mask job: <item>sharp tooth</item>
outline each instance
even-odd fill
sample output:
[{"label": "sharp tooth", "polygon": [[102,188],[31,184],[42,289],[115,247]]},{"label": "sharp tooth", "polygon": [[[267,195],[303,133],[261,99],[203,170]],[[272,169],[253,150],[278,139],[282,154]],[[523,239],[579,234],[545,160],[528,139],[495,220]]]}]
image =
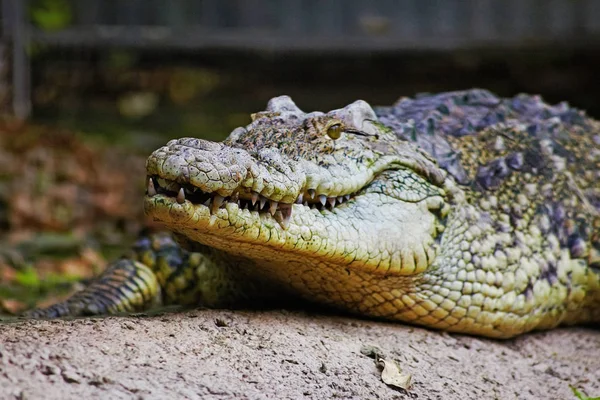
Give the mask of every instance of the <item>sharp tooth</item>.
[{"label": "sharp tooth", "polygon": [[224,199],[225,198],[219,195],[217,193],[214,197],[212,208],[212,213],[216,213],[220,207],[223,203]]},{"label": "sharp tooth", "polygon": [[303,204],[303,206],[308,207],[309,205],[307,201],[304,201]]},{"label": "sharp tooth", "polygon": [[147,191],[147,195],[152,197],[158,194],[157,193],[157,192],[152,178],[149,178],[148,182]]},{"label": "sharp tooth", "polygon": [[264,209],[265,203],[266,205],[267,199],[265,197],[261,196],[259,198],[259,206],[260,204],[259,210],[260,210]]},{"label": "sharp tooth", "polygon": [[210,197],[202,204],[208,207],[209,207],[211,203],[211,199]]},{"label": "sharp tooth", "polygon": [[351,196],[349,195],[351,194],[348,194],[344,196],[345,200],[349,200]]},{"label": "sharp tooth", "polygon": [[274,215],[277,210],[278,206],[278,202],[275,201],[271,201],[270,204],[269,211],[272,216]]},{"label": "sharp tooth", "polygon": [[234,192],[231,197],[231,201],[234,202],[238,202],[239,196],[239,192]]},{"label": "sharp tooth", "polygon": [[336,198],[334,197],[332,197],[327,199],[328,202],[332,208],[336,205]]},{"label": "sharp tooth", "polygon": [[252,192],[251,199],[251,200],[253,207],[256,203],[259,197],[259,194],[255,192]]},{"label": "sharp tooth", "polygon": [[303,195],[301,192],[296,200],[296,204],[302,204],[303,202]]},{"label": "sharp tooth", "polygon": [[179,204],[183,204],[185,201],[185,196],[184,189],[182,188],[180,188],[178,194],[176,198],[177,203]]},{"label": "sharp tooth", "polygon": [[343,203],[344,201],[344,197],[342,196],[338,196],[337,198],[337,202],[339,203]]},{"label": "sharp tooth", "polygon": [[308,189],[307,192],[310,198],[313,199],[314,199],[316,192],[316,190],[314,189]]},{"label": "sharp tooth", "polygon": [[292,213],[292,205],[290,204],[286,204],[282,203],[279,208],[281,212],[282,219],[280,223],[283,229],[287,229],[289,226],[290,221]]},{"label": "sharp tooth", "polygon": [[324,195],[320,195],[319,198],[319,200],[324,207],[327,201],[327,197]]}]

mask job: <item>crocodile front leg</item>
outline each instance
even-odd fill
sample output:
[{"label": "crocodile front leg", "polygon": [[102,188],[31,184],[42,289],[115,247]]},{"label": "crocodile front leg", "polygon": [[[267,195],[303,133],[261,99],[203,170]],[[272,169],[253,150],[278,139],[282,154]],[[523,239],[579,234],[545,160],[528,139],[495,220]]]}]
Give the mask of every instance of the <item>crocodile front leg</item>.
[{"label": "crocodile front leg", "polygon": [[247,260],[226,258],[218,251],[210,248],[196,248],[194,252],[185,250],[178,245],[170,234],[161,233],[142,237],[136,242],[129,254],[112,264],[86,288],[64,301],[43,309],[36,309],[26,312],[25,316],[31,318],[53,318],[71,316],[84,316],[134,312],[138,312],[162,305],[170,305],[218,307],[253,304],[262,302],[265,298],[273,296],[277,290],[267,290],[268,285],[256,279],[250,279],[243,271]]}]

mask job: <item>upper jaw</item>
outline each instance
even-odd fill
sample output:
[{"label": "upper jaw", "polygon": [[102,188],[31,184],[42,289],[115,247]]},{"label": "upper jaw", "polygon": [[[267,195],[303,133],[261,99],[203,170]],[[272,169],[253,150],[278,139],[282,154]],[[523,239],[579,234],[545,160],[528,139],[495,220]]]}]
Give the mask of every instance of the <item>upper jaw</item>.
[{"label": "upper jaw", "polygon": [[356,192],[366,185],[375,174],[386,168],[389,160],[382,158],[368,167],[349,163],[338,164],[332,163],[326,168],[319,166],[316,162],[303,159],[292,159],[271,146],[251,151],[218,143],[192,138],[183,138],[171,141],[151,154],[146,163],[147,175],[175,182],[192,192],[198,189],[204,192],[218,195],[223,197],[238,196],[244,199],[251,199],[255,196],[263,197],[268,200],[289,204],[308,202],[319,202],[323,199],[342,197]]},{"label": "upper jaw", "polygon": [[147,174],[199,189],[208,193],[214,193],[223,197],[230,196],[235,192],[246,193],[254,192],[277,201],[292,203],[297,196],[304,177],[283,163],[278,169],[267,170],[265,165],[256,162],[252,156],[246,150],[230,147],[223,144],[192,138],[184,138],[171,141],[151,154],[146,163]]}]

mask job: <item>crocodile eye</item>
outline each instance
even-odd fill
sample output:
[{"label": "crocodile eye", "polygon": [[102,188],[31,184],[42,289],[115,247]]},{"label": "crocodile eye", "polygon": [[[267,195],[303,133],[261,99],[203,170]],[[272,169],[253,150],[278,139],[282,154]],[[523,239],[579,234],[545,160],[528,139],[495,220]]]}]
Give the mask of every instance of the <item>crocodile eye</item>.
[{"label": "crocodile eye", "polygon": [[339,139],[341,136],[343,130],[341,124],[337,123],[338,124],[331,125],[327,130],[327,135],[334,140]]}]

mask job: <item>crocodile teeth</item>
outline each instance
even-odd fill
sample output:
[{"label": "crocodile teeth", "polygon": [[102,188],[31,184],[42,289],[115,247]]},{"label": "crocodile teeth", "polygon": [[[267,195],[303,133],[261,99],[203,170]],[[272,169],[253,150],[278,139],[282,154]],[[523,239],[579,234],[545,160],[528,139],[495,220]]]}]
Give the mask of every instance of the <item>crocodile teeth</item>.
[{"label": "crocodile teeth", "polygon": [[184,189],[182,188],[180,188],[177,197],[176,195],[176,200],[178,204],[183,204],[185,201],[185,196]]},{"label": "crocodile teeth", "polygon": [[272,200],[269,209],[269,211],[272,216],[274,216],[275,212],[277,211],[278,203],[279,202],[273,201]]},{"label": "crocodile teeth", "polygon": [[259,208],[260,210],[264,209],[265,203],[266,205],[267,199],[265,197],[261,196],[259,198],[259,203],[260,207]]},{"label": "crocodile teeth", "polygon": [[212,213],[216,213],[223,203],[224,199],[225,198],[219,195],[215,195],[214,198],[212,208]]},{"label": "crocodile teeth", "polygon": [[[311,209],[316,209],[320,211],[333,210],[338,204],[342,204],[353,197],[349,194],[329,197],[325,194],[317,194],[316,189],[307,189],[299,194],[292,203],[280,203],[269,199],[255,191],[245,192],[244,198],[240,198],[240,192],[234,190],[229,197],[220,196],[215,192],[205,192],[201,189],[190,184],[182,184],[156,176],[148,176],[146,195],[150,197],[160,194],[169,196],[179,204],[183,204],[187,201],[193,204],[202,204],[210,209],[211,213],[216,213],[226,203],[237,204],[239,209],[262,212],[267,211],[279,221],[279,215],[276,211],[281,211],[288,221],[291,207],[293,203],[301,204]],[[287,226],[285,220],[283,225]]]},{"label": "crocodile teeth", "polygon": [[152,197],[158,194],[157,193],[157,192],[152,178],[149,178],[148,182],[147,191],[147,195]]},{"label": "crocodile teeth", "polygon": [[287,229],[289,226],[290,221],[292,213],[292,205],[290,204],[281,204],[279,208],[280,209],[282,218],[280,224],[281,225],[283,229]]}]

